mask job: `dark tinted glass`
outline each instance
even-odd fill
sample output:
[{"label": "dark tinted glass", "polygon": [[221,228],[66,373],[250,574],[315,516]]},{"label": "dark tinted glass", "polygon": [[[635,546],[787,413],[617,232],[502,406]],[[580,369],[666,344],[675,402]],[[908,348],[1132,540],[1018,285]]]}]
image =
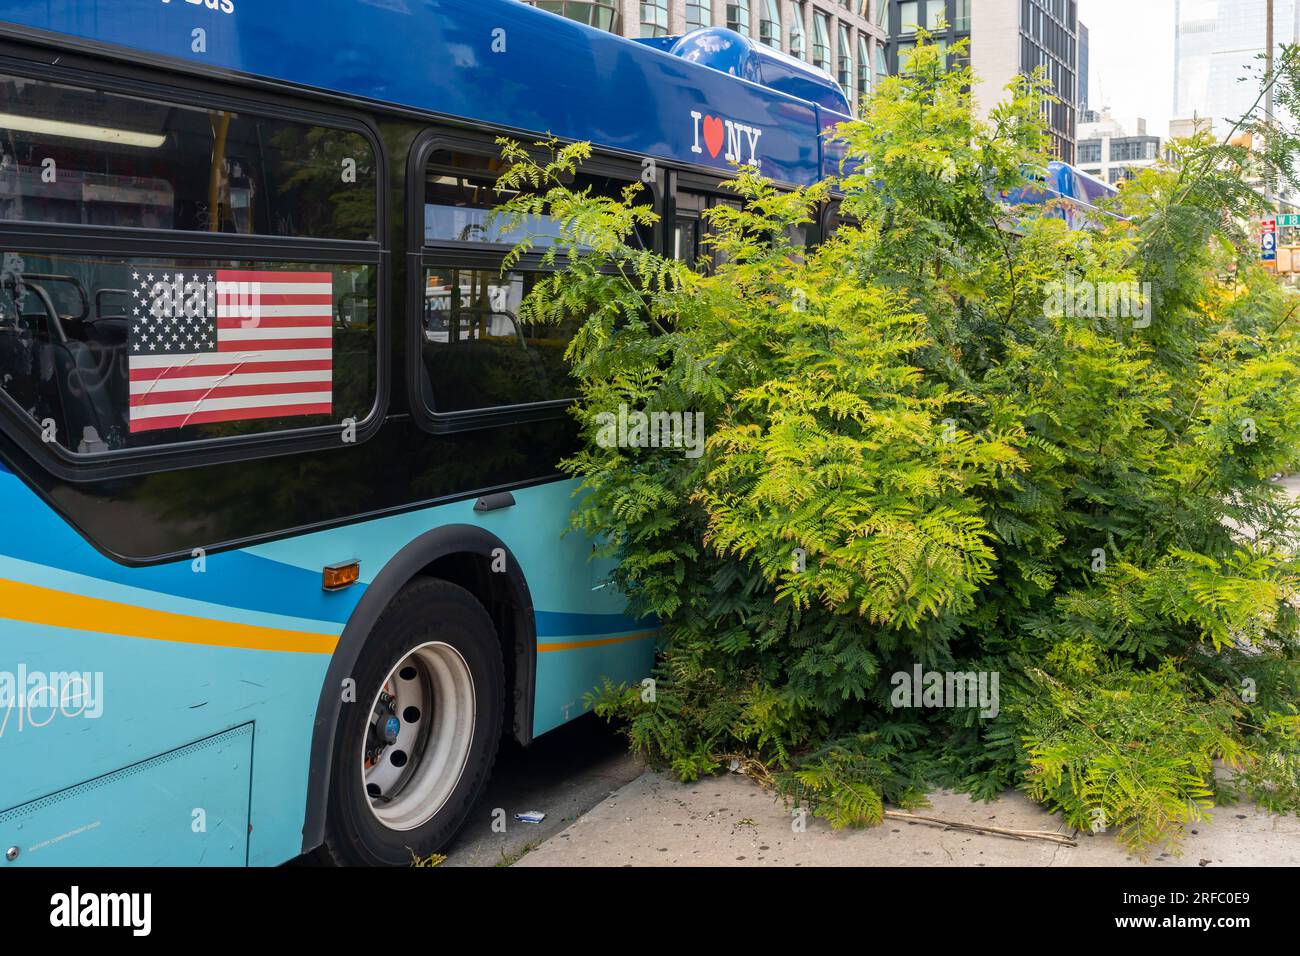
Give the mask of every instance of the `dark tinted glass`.
[{"label": "dark tinted glass", "polygon": [[74,452],[88,454],[180,442],[362,421],[370,414],[376,398],[376,268],[368,265],[273,264],[205,259],[84,257],[0,251],[0,390],[42,428],[44,438]]},{"label": "dark tinted glass", "polygon": [[528,324],[518,319],[518,307],[540,277],[534,274],[471,269],[429,268],[425,274],[422,343],[428,405],[436,412],[450,412],[561,400],[577,395],[564,359],[564,352],[580,322],[575,317],[555,325]]},{"label": "dark tinted glass", "polygon": [[[514,230],[507,230],[504,223],[490,220],[490,211],[510,198],[511,193],[497,190],[497,180],[505,167],[500,159],[489,155],[440,150],[431,157],[426,179],[424,222],[426,243],[467,242],[513,245],[528,236],[540,247],[544,247],[560,234],[559,226],[548,216],[537,216]],[[590,189],[593,195],[620,197],[626,182],[619,179],[579,173],[571,184],[574,189]],[[653,240],[653,229],[639,226],[633,243],[645,249]],[[636,202],[649,205],[653,200],[648,190],[640,194]]]},{"label": "dark tinted glass", "polygon": [[376,171],[370,144],[360,133],[222,110],[206,110],[0,74],[0,219],[58,223],[323,239],[374,240],[377,234]]}]

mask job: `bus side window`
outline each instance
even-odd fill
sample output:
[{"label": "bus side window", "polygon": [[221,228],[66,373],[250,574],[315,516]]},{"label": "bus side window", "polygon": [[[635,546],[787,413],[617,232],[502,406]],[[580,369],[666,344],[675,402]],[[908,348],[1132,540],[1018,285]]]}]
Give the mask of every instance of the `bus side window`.
[{"label": "bus side window", "polygon": [[704,235],[703,211],[708,207],[708,197],[704,194],[683,190],[679,190],[676,196],[676,217],[674,237],[674,258],[691,264],[702,270],[706,264],[701,258],[706,254],[703,241]]},{"label": "bus side window", "polygon": [[847,215],[842,211],[840,198],[832,198],[825,206],[821,213],[819,226],[817,231],[820,235],[815,241],[819,243],[826,241],[833,237],[842,226],[854,227],[859,225],[859,221],[854,217]]},{"label": "bus side window", "polygon": [[[502,262],[515,244],[528,236],[539,253],[561,237],[560,224],[541,214],[513,228],[491,217],[492,210],[510,197],[495,188],[504,165],[486,146],[482,151],[435,149],[427,166],[422,207],[424,262],[418,345],[421,358],[419,391],[432,414],[444,414],[563,402],[576,397],[577,389],[568,372],[564,352],[584,317],[571,315],[556,323],[529,323],[520,319],[520,306],[542,275],[537,255],[527,255],[511,270],[502,274]],[[612,175],[580,172],[571,186],[604,196],[619,197],[628,181]],[[639,229],[632,242],[649,249],[654,243],[653,229]]]},{"label": "bus side window", "polygon": [[21,270],[5,273],[0,291],[0,389],[53,441],[74,453],[89,454],[330,425],[348,418],[364,421],[377,396],[377,329],[373,312],[378,278],[375,265],[266,262],[148,256],[95,256],[0,248],[5,263],[22,263]]},{"label": "bus side window", "polygon": [[370,143],[360,133],[221,109],[208,109],[0,74],[0,220],[333,240],[374,241],[377,236],[377,169]]},{"label": "bus side window", "polygon": [[563,354],[579,323],[575,317],[557,324],[527,323],[519,318],[519,307],[540,276],[536,273],[447,267],[429,267],[425,273],[422,353],[435,409],[442,413],[571,399],[576,393]]},{"label": "bus side window", "polygon": [[[743,205],[738,199],[722,196],[715,196],[710,199],[709,208],[724,206],[736,210],[742,209]],[[707,250],[714,268],[724,264],[727,260],[726,253],[713,246],[708,246]],[[706,236],[710,235],[714,230],[706,220],[705,229]]]},{"label": "bus side window", "polygon": [[[379,275],[377,169],[370,141],[357,131],[220,108],[201,108],[87,87],[0,74],[0,220],[11,234],[33,233],[32,245],[13,238],[0,247],[0,390],[13,412],[40,429],[42,441],[84,455],[326,427],[369,418],[379,393],[377,302]],[[262,236],[258,246],[275,251],[254,259],[211,237],[218,232]],[[33,223],[77,232],[56,246]],[[94,238],[115,251],[98,254],[76,251],[81,240]],[[164,233],[165,245],[152,236],[148,245],[123,227]]]},{"label": "bus side window", "polygon": [[724,261],[721,254],[708,240],[715,233],[708,220],[707,211],[718,206],[726,206],[736,209],[742,208],[740,201],[731,196],[682,189],[676,193],[676,216],[674,246],[674,257],[692,264],[700,272],[710,272]]}]

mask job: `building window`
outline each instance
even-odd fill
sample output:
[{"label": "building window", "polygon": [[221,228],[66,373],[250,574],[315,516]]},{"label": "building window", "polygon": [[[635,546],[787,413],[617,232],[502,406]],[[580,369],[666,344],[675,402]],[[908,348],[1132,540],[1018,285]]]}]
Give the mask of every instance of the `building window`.
[{"label": "building window", "polygon": [[828,73],[831,71],[830,27],[829,15],[814,11],[814,20],[813,64]]},{"label": "building window", "polygon": [[1102,144],[1098,141],[1085,141],[1078,144],[1077,153],[1077,158],[1079,163],[1101,163]]},{"label": "building window", "polygon": [[644,0],[640,3],[641,15],[641,37],[657,37],[667,35],[669,21],[668,0]]},{"label": "building window", "polygon": [[925,28],[929,31],[933,32],[938,30],[940,23],[946,16],[945,3],[941,0],[928,0],[926,5],[925,20]]},{"label": "building window", "polygon": [[782,45],[782,30],[778,0],[763,0],[763,10],[760,22],[760,42],[772,47],[780,49]]},{"label": "building window", "polygon": [[858,62],[857,77],[857,87],[859,107],[861,107],[870,96],[873,88],[872,68],[868,41],[865,34],[859,33],[857,47]]},{"label": "building window", "polygon": [[685,11],[686,26],[688,30],[698,29],[712,26],[712,0],[686,0]]},{"label": "building window", "polygon": [[958,33],[969,32],[971,28],[970,13],[970,6],[971,0],[956,0],[953,26]]},{"label": "building window", "polygon": [[807,56],[807,40],[804,27],[805,4],[801,0],[797,0],[793,4],[790,32],[790,54],[803,61]]},{"label": "building window", "polygon": [[838,40],[837,79],[847,98],[852,100],[853,94],[853,63],[850,30],[842,21],[838,26]]},{"label": "building window", "polygon": [[1111,162],[1117,162],[1150,159],[1155,159],[1158,152],[1158,140],[1154,138],[1126,138],[1111,140]]},{"label": "building window", "polygon": [[884,45],[878,42],[876,45],[876,56],[875,60],[876,78],[877,83],[882,82],[889,74],[888,61]]},{"label": "building window", "polygon": [[739,3],[728,3],[726,9],[727,27],[745,36],[751,36],[750,21],[750,14],[748,0],[743,0]]},{"label": "building window", "polygon": [[919,24],[919,13],[917,0],[906,0],[899,4],[900,21],[900,33],[909,34],[914,32]]},{"label": "building window", "polygon": [[537,7],[609,32],[621,32],[620,20],[614,0],[538,0]]}]

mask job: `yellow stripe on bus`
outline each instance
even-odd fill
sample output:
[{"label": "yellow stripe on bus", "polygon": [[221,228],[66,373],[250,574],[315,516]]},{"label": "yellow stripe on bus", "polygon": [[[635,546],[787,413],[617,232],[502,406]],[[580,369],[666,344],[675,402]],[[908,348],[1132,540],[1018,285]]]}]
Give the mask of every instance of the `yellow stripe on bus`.
[{"label": "yellow stripe on bus", "polygon": [[69,629],[180,643],[273,651],[327,654],[334,652],[339,639],[334,635],[286,630],[222,621],[151,609],[49,589],[16,581],[0,579],[0,618]]},{"label": "yellow stripe on bus", "polygon": [[658,633],[656,629],[625,636],[591,641],[580,641],[539,644],[536,649],[540,653],[568,650],[592,648],[606,646],[643,639],[654,636]]}]

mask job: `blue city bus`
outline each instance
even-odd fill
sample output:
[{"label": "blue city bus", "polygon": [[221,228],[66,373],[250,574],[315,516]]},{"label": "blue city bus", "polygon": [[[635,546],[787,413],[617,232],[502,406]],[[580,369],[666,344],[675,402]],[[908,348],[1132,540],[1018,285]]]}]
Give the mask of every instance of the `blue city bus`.
[{"label": "blue city bus", "polygon": [[1120,215],[1106,206],[1118,193],[1118,189],[1102,180],[1076,167],[1054,159],[1046,167],[1031,174],[1033,184],[1010,192],[1006,199],[1007,206],[1028,205],[1046,205],[1048,217],[1063,219],[1070,229],[1083,229],[1095,227],[1108,218],[1119,219]]},{"label": "blue city bus", "polygon": [[5,865],[271,865],[323,848],[341,863],[402,865],[447,846],[482,791],[503,733],[524,744],[583,713],[583,694],[606,678],[635,684],[651,671],[654,623],[631,619],[587,540],[565,533],[575,491],[556,463],[577,446],[562,352],[578,320],[540,328],[520,321],[517,307],[545,267],[539,254],[502,269],[510,238],[491,227],[501,136],[591,141],[597,151],[578,183],[611,194],[640,179],[662,220],[638,241],[695,261],[706,208],[730,200],[719,184],[740,162],[790,186],[815,182],[839,163],[823,136],[849,109],[829,77],[724,30],[653,44],[625,40],[509,0],[8,0],[0,10],[0,841]]}]

